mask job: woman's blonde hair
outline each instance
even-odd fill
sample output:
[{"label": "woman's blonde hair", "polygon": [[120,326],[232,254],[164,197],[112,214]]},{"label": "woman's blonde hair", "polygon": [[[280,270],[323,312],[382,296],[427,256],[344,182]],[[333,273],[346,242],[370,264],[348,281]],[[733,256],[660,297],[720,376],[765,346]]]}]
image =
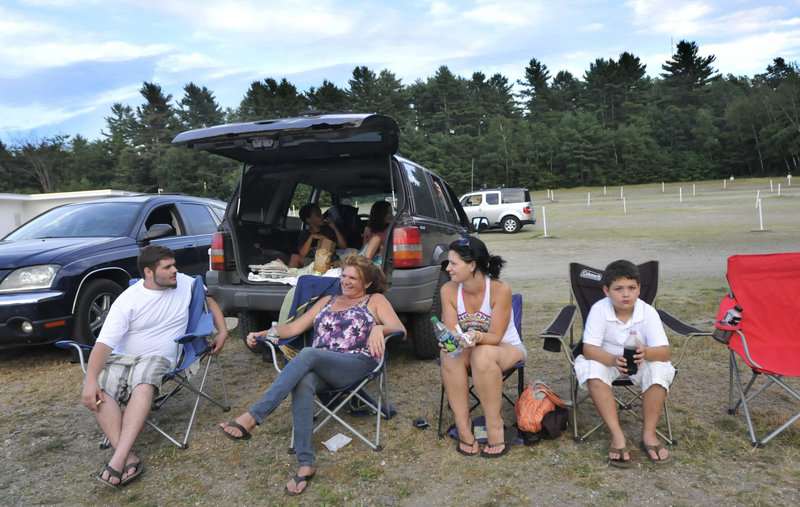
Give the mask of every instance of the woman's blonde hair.
[{"label": "woman's blonde hair", "polygon": [[358,270],[365,284],[368,284],[366,290],[367,294],[382,293],[387,289],[387,280],[385,275],[381,269],[375,266],[373,262],[363,255],[350,255],[345,258],[343,262],[342,268],[348,267],[352,267]]}]

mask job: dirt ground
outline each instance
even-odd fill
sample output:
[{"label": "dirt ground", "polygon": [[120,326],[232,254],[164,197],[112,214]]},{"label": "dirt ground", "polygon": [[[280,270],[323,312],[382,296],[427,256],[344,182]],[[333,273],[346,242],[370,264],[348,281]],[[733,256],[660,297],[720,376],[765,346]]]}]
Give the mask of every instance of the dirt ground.
[{"label": "dirt ground", "polygon": [[[301,497],[287,497],[282,489],[295,468],[294,458],[286,453],[291,429],[290,405],[285,402],[247,442],[234,443],[218,434],[215,425],[242,412],[260,396],[275,376],[272,368],[247,350],[234,334],[221,355],[233,410],[227,414],[208,404],[201,405],[187,450],[179,450],[147,427],[134,448],[145,462],[145,475],[123,490],[112,490],[93,479],[112,452],[98,450],[101,435],[92,415],[78,403],[83,378],[79,368],[68,363],[68,354],[51,347],[0,353],[0,433],[0,504],[272,505],[277,504],[353,505],[537,505],[541,504],[654,505],[795,505],[800,494],[800,437],[796,423],[761,450],[751,447],[743,414],[728,415],[728,348],[708,338],[690,342],[669,397],[674,436],[674,462],[664,468],[651,464],[637,448],[639,425],[632,417],[622,418],[635,467],[624,471],[606,465],[607,432],[601,429],[580,445],[571,440],[571,427],[563,437],[531,447],[515,446],[501,459],[464,458],[455,452],[454,441],[436,437],[440,387],[436,362],[416,360],[408,343],[391,346],[388,358],[392,403],[399,414],[382,425],[382,452],[374,452],[356,440],[333,454],[320,443],[342,430],[332,424],[317,437],[317,475]],[[654,259],[661,263],[658,306],[699,327],[710,330],[719,300],[726,292],[726,257],[735,254],[800,251],[800,198],[797,187],[783,187],[781,197],[764,179],[720,183],[676,184],[625,187],[623,205],[619,188],[556,190],[555,201],[545,200],[545,192],[535,192],[537,223],[512,236],[493,232],[481,234],[491,250],[508,260],[502,277],[524,298],[523,335],[529,354],[524,379],[545,381],[558,393],[568,398],[568,371],[565,356],[542,350],[539,335],[569,298],[567,264],[576,261],[602,268],[613,259],[626,258],[638,263]],[[757,434],[764,435],[797,412],[796,403],[772,388],[753,408]],[[177,430],[176,415],[188,413],[190,403],[184,400],[156,414],[167,427]],[[598,419],[590,403],[578,415],[583,426]],[[435,428],[418,431],[411,421],[424,416]],[[672,336],[675,357],[683,350],[682,342]],[[762,225],[755,200],[757,189],[762,200]],[[356,427],[369,431],[369,422],[353,418]],[[505,407],[506,422],[513,422],[513,409]],[[545,237],[542,208],[546,211],[547,232]]]}]

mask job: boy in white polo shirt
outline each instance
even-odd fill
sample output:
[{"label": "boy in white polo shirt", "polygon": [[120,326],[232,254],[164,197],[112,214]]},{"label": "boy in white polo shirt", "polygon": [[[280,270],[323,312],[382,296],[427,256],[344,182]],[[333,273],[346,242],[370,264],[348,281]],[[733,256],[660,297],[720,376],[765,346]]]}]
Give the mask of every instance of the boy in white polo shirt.
[{"label": "boy in white polo shirt", "polygon": [[617,377],[627,374],[627,363],[623,355],[625,342],[634,334],[640,343],[634,355],[639,370],[629,380],[642,388],[643,422],[640,446],[650,461],[657,464],[665,464],[672,460],[671,453],[660,445],[656,430],[666,395],[676,372],[670,361],[671,349],[661,321],[656,310],[650,305],[639,299],[640,285],[638,270],[634,264],[625,260],[617,260],[607,266],[603,278],[603,289],[606,297],[593,305],[586,320],[583,337],[583,355],[575,358],[575,370],[579,385],[584,388],[588,387],[593,402],[609,430],[611,441],[608,454],[610,465],[625,468],[631,467],[631,460],[626,445],[625,437],[619,422],[616,403],[610,386]]}]

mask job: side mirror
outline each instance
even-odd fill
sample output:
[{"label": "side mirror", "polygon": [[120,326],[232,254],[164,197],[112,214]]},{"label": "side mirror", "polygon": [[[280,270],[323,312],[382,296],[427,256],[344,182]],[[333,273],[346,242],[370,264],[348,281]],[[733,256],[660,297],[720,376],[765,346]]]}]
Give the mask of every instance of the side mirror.
[{"label": "side mirror", "polygon": [[165,224],[153,224],[147,231],[144,237],[145,240],[150,240],[168,236],[172,236],[175,235],[175,229],[171,225]]},{"label": "side mirror", "polygon": [[489,229],[489,223],[487,217],[476,217],[472,219],[472,224],[474,229],[479,232],[485,230]]}]

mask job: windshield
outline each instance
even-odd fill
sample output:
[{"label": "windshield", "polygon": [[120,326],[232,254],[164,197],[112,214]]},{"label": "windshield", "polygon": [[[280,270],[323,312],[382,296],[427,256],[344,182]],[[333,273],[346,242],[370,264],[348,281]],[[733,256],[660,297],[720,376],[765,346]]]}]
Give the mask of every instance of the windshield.
[{"label": "windshield", "polygon": [[124,236],[129,229],[136,215],[140,204],[131,202],[111,202],[109,203],[83,203],[55,208],[35,218],[4,238],[4,240],[20,240],[50,238],[79,237],[107,237]]}]

